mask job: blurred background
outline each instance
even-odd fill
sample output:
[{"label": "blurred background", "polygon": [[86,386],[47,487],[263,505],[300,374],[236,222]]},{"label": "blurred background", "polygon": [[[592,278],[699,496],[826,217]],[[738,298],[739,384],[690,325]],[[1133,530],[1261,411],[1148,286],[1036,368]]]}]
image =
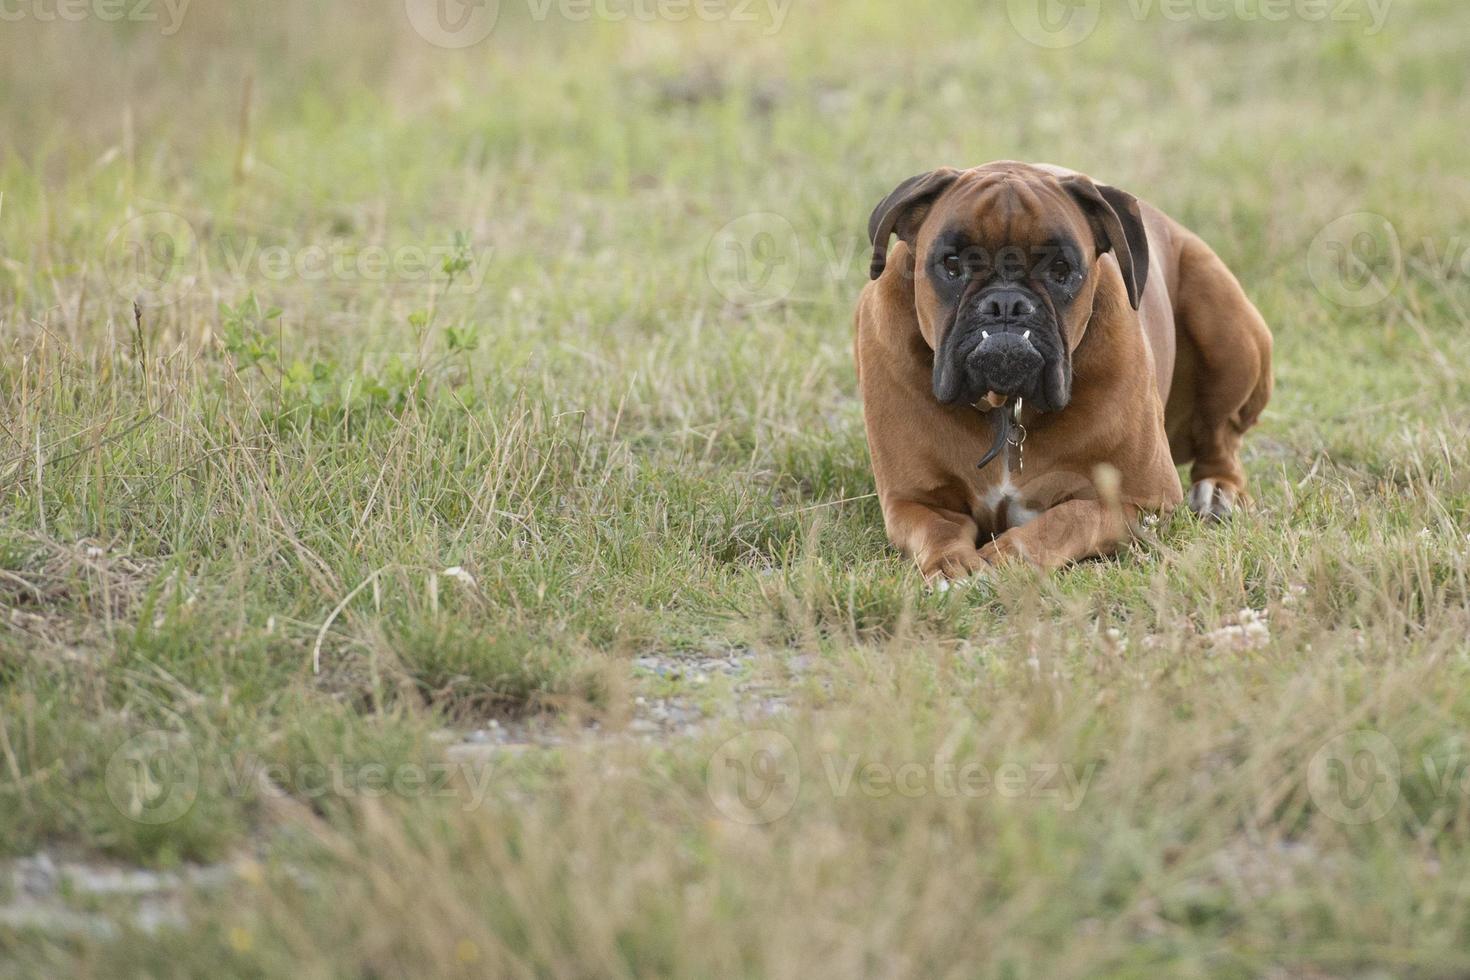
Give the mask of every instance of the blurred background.
[{"label": "blurred background", "polygon": [[[1440,232],[1428,219],[1455,213],[1466,192],[1458,127],[1464,97],[1458,7],[1435,0],[1349,0],[1332,4],[1205,0],[1193,4],[1045,2],[839,4],[818,0],[511,0],[228,4],[156,0],[15,0],[0,27],[0,156],[5,167],[0,296],[34,312],[106,260],[106,237],[146,209],[178,213],[192,225],[203,259],[192,299],[207,309],[250,286],[250,270],[231,269],[220,244],[242,240],[294,249],[341,240],[382,244],[467,242],[492,251],[493,278],[553,284],[570,310],[581,294],[618,295],[621,316],[679,320],[724,297],[700,276],[710,241],[727,223],[751,212],[779,214],[800,238],[800,281],[777,300],[840,318],[863,281],[862,232],[869,207],[902,177],[934,166],[1019,157],[1074,166],[1151,199],[1203,233],[1260,290],[1299,288],[1301,267],[1284,277],[1265,267],[1347,210],[1389,210],[1404,237]],[[289,312],[373,317],[371,304],[396,302],[356,283],[321,283],[306,296],[283,281],[277,299]],[[512,290],[500,287],[474,298],[482,311],[515,321]]]}]

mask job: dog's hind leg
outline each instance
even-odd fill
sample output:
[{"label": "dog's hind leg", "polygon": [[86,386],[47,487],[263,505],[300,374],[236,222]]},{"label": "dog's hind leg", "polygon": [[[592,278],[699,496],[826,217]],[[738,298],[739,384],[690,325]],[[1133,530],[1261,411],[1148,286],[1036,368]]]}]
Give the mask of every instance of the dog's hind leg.
[{"label": "dog's hind leg", "polygon": [[1243,434],[1256,423],[1272,392],[1271,360],[1272,338],[1267,324],[1222,260],[1198,237],[1188,233],[1181,250],[1175,313],[1181,347],[1187,344],[1192,350],[1181,351],[1180,364],[1192,366],[1193,378],[1176,378],[1192,395],[1188,404],[1179,406],[1188,416],[1170,420],[1170,432],[1188,451],[1175,456],[1193,460],[1188,506],[1203,518],[1222,519],[1228,516],[1245,492],[1246,476],[1238,454]]}]

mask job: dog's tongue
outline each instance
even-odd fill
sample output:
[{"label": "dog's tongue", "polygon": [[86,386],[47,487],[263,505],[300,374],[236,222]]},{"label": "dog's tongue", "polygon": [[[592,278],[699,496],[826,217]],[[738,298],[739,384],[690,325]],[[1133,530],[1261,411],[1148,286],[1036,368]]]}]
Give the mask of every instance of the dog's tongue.
[{"label": "dog's tongue", "polygon": [[1008,396],[991,391],[985,397],[985,401],[993,408],[1000,408],[1004,406],[1008,400]]}]

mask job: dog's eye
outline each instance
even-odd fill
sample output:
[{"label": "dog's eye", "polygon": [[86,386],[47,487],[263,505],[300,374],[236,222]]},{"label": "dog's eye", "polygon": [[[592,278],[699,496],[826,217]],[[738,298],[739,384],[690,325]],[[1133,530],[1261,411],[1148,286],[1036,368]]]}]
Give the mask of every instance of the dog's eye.
[{"label": "dog's eye", "polygon": [[959,279],[963,273],[963,265],[958,255],[950,255],[943,259],[941,263],[941,268],[943,273],[948,279],[953,280]]},{"label": "dog's eye", "polygon": [[1049,275],[1053,282],[1060,284],[1064,284],[1070,280],[1072,275],[1072,270],[1068,262],[1063,259],[1057,259],[1051,266],[1049,270]]}]

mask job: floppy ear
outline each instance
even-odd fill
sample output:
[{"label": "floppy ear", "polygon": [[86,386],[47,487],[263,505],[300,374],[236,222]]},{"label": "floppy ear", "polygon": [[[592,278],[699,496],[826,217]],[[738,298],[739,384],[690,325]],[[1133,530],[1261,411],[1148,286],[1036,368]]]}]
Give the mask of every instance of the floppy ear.
[{"label": "floppy ear", "polygon": [[1111,250],[1115,255],[1122,273],[1131,306],[1138,310],[1149,273],[1149,246],[1139,203],[1135,197],[1114,187],[1097,184],[1084,176],[1064,178],[1061,183],[1081,207],[1093,229],[1099,255]]},{"label": "floppy ear", "polygon": [[896,232],[901,239],[912,244],[913,237],[935,199],[955,181],[960,172],[952,168],[943,168],[915,176],[902,182],[874,209],[869,222],[869,237],[874,250],[870,270],[871,278],[876,280],[884,272],[890,238]]}]

